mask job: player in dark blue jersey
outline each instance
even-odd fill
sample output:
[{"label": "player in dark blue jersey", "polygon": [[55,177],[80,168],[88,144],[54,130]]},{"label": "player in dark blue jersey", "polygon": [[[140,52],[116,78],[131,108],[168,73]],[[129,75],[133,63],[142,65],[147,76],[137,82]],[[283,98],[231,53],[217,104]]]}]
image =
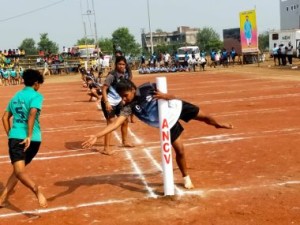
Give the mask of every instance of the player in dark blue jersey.
[{"label": "player in dark blue jersey", "polygon": [[176,99],[176,97],[172,95],[162,93],[156,89],[156,84],[148,83],[142,85],[137,88],[134,83],[129,80],[121,80],[116,86],[116,90],[125,104],[121,110],[120,115],[116,120],[100,132],[90,136],[82,145],[85,148],[89,148],[96,143],[97,139],[116,129],[132,114],[136,116],[141,120],[151,126],[159,127],[158,108],[157,99],[169,100],[168,108],[169,106],[169,122],[171,137],[171,142],[176,154],[176,161],[184,179],[184,188],[191,189],[194,187],[188,174],[187,169],[184,149],[182,141],[180,137],[183,129],[179,121],[180,120],[187,122],[193,119],[219,128],[231,129],[234,127],[230,124],[217,122],[214,118],[203,113],[199,108],[199,107],[184,101]]}]

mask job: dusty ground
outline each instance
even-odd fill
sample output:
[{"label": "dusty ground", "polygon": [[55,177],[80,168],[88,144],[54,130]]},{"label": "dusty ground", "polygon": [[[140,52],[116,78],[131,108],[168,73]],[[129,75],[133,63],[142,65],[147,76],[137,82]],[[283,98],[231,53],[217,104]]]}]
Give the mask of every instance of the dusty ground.
[{"label": "dusty ground", "polygon": [[[41,90],[45,98],[41,119],[43,134],[43,143],[38,156],[27,169],[35,181],[41,184],[49,202],[49,208],[44,210],[39,208],[33,195],[20,184],[9,198],[9,206],[0,210],[0,224],[57,224],[158,224],[233,225],[273,225],[300,224],[300,155],[299,150],[300,118],[300,73],[299,69],[272,67],[272,61],[259,65],[250,65],[211,69],[204,72],[168,74],[142,75],[135,74],[134,79],[138,84],[148,81],[155,81],[155,76],[167,76],[169,92],[200,106],[202,110],[215,116],[218,120],[231,122],[236,127],[232,130],[219,130],[193,121],[187,124],[183,123],[185,130],[183,137],[185,144],[190,175],[196,187],[193,191],[187,191],[182,188],[182,181],[176,164],[174,164],[174,175],[177,194],[173,197],[164,197],[160,162],[159,135],[157,130],[146,126],[138,121],[130,125],[130,138],[137,146],[132,149],[120,149],[120,131],[115,131],[113,147],[118,153],[113,156],[104,156],[95,151],[82,150],[80,144],[84,140],[84,136],[102,129],[105,125],[101,111],[97,110],[95,103],[87,101],[86,90],[81,87],[79,75],[48,76]],[[0,160],[2,171],[0,175],[0,191],[12,169],[7,156],[6,138],[1,127]],[[3,111],[8,100],[19,87],[0,87],[1,105]],[[102,149],[102,139],[96,147]]]}]

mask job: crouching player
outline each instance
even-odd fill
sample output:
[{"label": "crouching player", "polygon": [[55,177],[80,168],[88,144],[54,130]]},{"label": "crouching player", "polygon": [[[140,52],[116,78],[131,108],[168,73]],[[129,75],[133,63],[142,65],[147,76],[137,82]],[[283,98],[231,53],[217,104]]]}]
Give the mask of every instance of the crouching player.
[{"label": "crouching player", "polygon": [[169,122],[171,137],[171,142],[176,154],[176,162],[182,174],[185,188],[190,189],[194,188],[194,187],[187,171],[186,161],[184,147],[180,136],[183,131],[183,128],[180,123],[179,120],[187,122],[193,119],[199,121],[203,122],[216,128],[232,129],[234,127],[230,124],[217,122],[214,118],[203,113],[199,108],[199,107],[187,102],[178,99],[174,96],[169,94],[165,94],[156,89],[156,84],[152,83],[147,83],[142,85],[137,88],[132,81],[123,79],[116,85],[116,90],[123,100],[125,104],[121,111],[120,116],[112,123],[100,132],[89,136],[89,139],[82,143],[83,148],[89,148],[95,144],[98,138],[116,129],[132,114],[133,114],[142,121],[151,126],[159,128],[158,105],[157,99],[169,100]]}]

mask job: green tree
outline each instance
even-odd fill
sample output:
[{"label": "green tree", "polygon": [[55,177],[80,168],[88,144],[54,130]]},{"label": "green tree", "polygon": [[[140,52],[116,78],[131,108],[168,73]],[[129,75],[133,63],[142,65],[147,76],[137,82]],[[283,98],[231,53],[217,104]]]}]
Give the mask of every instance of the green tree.
[{"label": "green tree", "polygon": [[197,45],[198,45],[200,49],[204,49],[205,51],[209,51],[214,48],[214,49],[218,49],[222,48],[223,44],[218,33],[214,30],[211,28],[205,27],[199,31],[197,35]]},{"label": "green tree", "polygon": [[50,51],[52,53],[57,54],[59,49],[58,44],[57,44],[54,42],[50,40],[49,41],[48,34],[49,33],[43,33],[41,34],[40,35],[40,41],[38,43],[38,49],[41,50],[46,51],[44,52]]},{"label": "green tree", "polygon": [[18,48],[21,49],[25,50],[26,55],[37,55],[37,50],[35,46],[35,41],[31,38],[27,38],[25,39],[24,39]]},{"label": "green tree", "polygon": [[264,32],[261,34],[259,34],[258,38],[259,44],[259,48],[261,51],[265,51],[269,49],[269,32]]},{"label": "green tree", "polygon": [[83,45],[88,44],[86,45],[91,45],[95,44],[95,40],[93,39],[86,38],[82,38],[78,40],[77,39],[77,44],[75,45]]},{"label": "green tree", "polygon": [[113,45],[115,48],[120,47],[125,55],[131,55],[136,56],[140,54],[141,50],[140,51],[140,46],[135,40],[134,36],[131,34],[129,32],[128,28],[122,27],[114,31],[112,35],[112,41]]},{"label": "green tree", "polygon": [[101,38],[98,42],[98,46],[100,47],[102,52],[106,54],[113,54],[113,44],[112,39],[106,38]]}]

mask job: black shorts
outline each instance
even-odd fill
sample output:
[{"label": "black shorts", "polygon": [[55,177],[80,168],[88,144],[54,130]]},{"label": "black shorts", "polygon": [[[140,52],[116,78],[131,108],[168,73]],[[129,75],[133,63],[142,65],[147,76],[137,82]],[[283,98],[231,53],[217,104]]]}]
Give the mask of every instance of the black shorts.
[{"label": "black shorts", "polygon": [[170,131],[171,135],[171,143],[172,143],[180,136],[184,129],[180,123],[179,120],[184,120],[182,121],[188,122],[192,119],[196,118],[196,117],[198,114],[200,109],[199,107],[187,102],[183,101],[182,102],[182,110],[180,116],[178,120],[175,124],[171,129]]},{"label": "black shorts", "polygon": [[16,139],[12,138],[8,140],[9,149],[9,153],[11,161],[12,164],[18,161],[24,160],[25,161],[25,165],[29,164],[35,156],[38,153],[41,142],[33,141],[32,140],[29,147],[25,152],[24,149],[25,145],[23,144],[19,144],[24,140],[20,139]]},{"label": "black shorts", "polygon": [[101,105],[103,113],[106,119],[110,118],[114,118],[115,116],[119,116],[122,108],[123,106],[121,102],[116,106],[112,106],[112,108],[111,112],[109,112],[106,110],[106,106],[104,102],[102,101],[101,100]]}]

